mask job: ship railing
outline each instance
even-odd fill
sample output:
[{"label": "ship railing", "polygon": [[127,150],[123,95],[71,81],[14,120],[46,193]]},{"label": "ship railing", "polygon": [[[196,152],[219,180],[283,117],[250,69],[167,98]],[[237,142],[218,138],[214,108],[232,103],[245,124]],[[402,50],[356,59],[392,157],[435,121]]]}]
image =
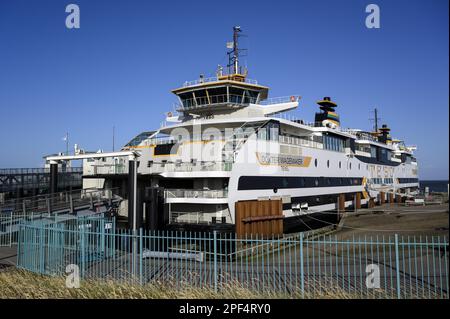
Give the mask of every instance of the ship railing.
[{"label": "ship railing", "polygon": [[146,140],[145,144],[148,145],[154,145],[171,144],[178,142],[176,141],[178,140],[173,137],[169,137],[165,138],[154,138]]},{"label": "ship railing", "polygon": [[150,139],[145,142],[146,145],[155,145],[170,144],[188,142],[205,142],[213,140],[207,136],[200,134],[194,134],[196,135],[189,136],[178,138],[172,137],[174,136],[163,138],[156,138]]},{"label": "ship railing", "polygon": [[[303,119],[295,116],[291,114],[283,112],[279,113],[273,114],[266,116],[270,117],[282,119],[306,126],[311,127],[315,127],[317,128],[324,127],[322,123],[323,122],[310,122]],[[378,141],[373,136],[367,133],[361,133],[361,132],[354,129],[346,128],[344,128],[339,126],[331,129],[341,132],[350,134],[355,136],[359,139],[365,139],[373,141]]]},{"label": "ship railing", "polygon": [[282,112],[281,113],[277,113],[269,115],[266,117],[270,117],[282,119],[293,122],[303,125],[311,127],[322,127],[322,123],[318,122],[309,122],[303,119],[288,113]]},{"label": "ship railing", "polygon": [[196,198],[211,199],[228,198],[228,190],[223,189],[217,190],[190,189],[165,189],[165,198]]},{"label": "ship railing", "polygon": [[[128,174],[128,166],[124,164],[98,164],[96,165],[92,165],[93,168],[92,175],[99,175],[118,174]],[[85,175],[91,175],[87,171]]]},{"label": "ship railing", "polygon": [[221,95],[217,95],[205,96],[188,99],[183,100],[181,105],[178,106],[183,110],[190,109],[194,109],[198,107],[203,107],[209,105],[224,104],[243,105],[247,105],[251,103],[256,103],[256,98],[247,96],[240,95],[226,94]]},{"label": "ship railing", "polygon": [[367,140],[377,142],[378,140],[373,136],[367,133],[353,133],[355,134],[351,134],[356,136],[358,140]]},{"label": "ship railing", "polygon": [[262,105],[268,105],[284,103],[288,103],[297,102],[300,100],[300,96],[296,95],[298,96],[285,96],[269,98],[261,101],[259,104]]},{"label": "ship railing", "polygon": [[348,128],[340,128],[340,131],[350,134],[356,137],[357,140],[367,140],[371,141],[378,142],[377,138],[370,134],[366,132],[362,132],[356,129]]},{"label": "ship railing", "polygon": [[[223,171],[227,172],[232,170],[232,162],[225,162],[202,161],[193,163],[189,162],[149,162],[148,167],[138,170],[143,173],[156,174],[167,172],[198,172]],[[83,173],[86,175],[105,175],[124,174],[128,174],[128,165],[122,164],[101,164],[99,165],[93,165]]]},{"label": "ship railing", "polygon": [[175,162],[165,163],[163,162],[151,163],[149,167],[151,173],[174,172],[194,172],[209,171],[231,171],[232,167],[232,162],[223,162],[201,161],[193,163],[189,162]]},{"label": "ship railing", "polygon": [[[187,81],[183,83],[183,87],[188,87],[211,82],[215,82],[219,81],[219,78],[217,77],[209,77],[207,78],[203,78],[195,80],[189,81]],[[258,84],[257,80],[249,79],[245,78],[242,82],[256,85]]]},{"label": "ship railing", "polygon": [[169,214],[169,223],[172,224],[182,223],[183,224],[210,224],[211,222],[204,219],[204,213],[200,211],[192,212],[178,212],[170,211]]},{"label": "ship railing", "polygon": [[315,141],[312,141],[306,138],[293,137],[289,136],[281,135],[279,137],[279,143],[284,144],[301,146],[314,148],[321,149],[323,148],[323,144]]},{"label": "ship railing", "polygon": [[363,135],[361,134],[368,135],[370,136],[370,134],[365,133],[360,130],[352,128],[341,128],[341,131],[357,136],[358,135]]}]

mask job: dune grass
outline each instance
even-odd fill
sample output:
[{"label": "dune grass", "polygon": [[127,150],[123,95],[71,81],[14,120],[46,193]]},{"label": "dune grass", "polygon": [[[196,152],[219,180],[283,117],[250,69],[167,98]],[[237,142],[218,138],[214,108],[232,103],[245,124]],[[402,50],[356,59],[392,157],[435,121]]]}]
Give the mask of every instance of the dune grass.
[{"label": "dune grass", "polygon": [[349,299],[358,297],[336,289],[329,289],[313,296],[306,294],[302,296],[300,293],[287,294],[271,292],[255,292],[247,289],[241,286],[237,283],[231,283],[224,286],[216,293],[213,289],[208,287],[200,288],[187,285],[177,289],[172,284],[156,284],[136,285],[106,281],[85,280],[81,281],[80,288],[67,288],[64,277],[57,277],[45,276],[21,270],[13,269],[0,272],[0,298],[5,299],[122,299],[252,299],[256,298],[263,299],[315,298],[337,299]]}]

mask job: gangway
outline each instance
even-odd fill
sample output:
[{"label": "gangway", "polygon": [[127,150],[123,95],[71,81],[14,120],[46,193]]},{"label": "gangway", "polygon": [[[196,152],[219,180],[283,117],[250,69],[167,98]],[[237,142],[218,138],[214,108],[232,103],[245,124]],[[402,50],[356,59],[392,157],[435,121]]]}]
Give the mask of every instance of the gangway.
[{"label": "gangway", "polygon": [[85,189],[76,191],[56,193],[12,200],[6,202],[0,206],[0,246],[10,246],[16,243],[18,238],[19,225],[25,221],[40,221],[47,220],[60,221],[85,216],[92,216],[101,213],[113,213],[123,199],[117,195],[118,189]]},{"label": "gangway", "polygon": [[77,211],[88,209],[93,210],[99,206],[110,206],[114,203],[120,202],[123,199],[117,195],[119,188],[109,189],[103,189],[87,188],[89,189],[84,189],[67,192],[60,192],[52,194],[47,194],[8,200],[0,204],[0,215],[7,215],[11,214],[16,215],[28,215],[32,213],[38,214],[43,213],[51,214],[68,212],[73,213]]},{"label": "gangway", "polygon": [[57,169],[59,163],[77,160],[105,158],[111,158],[124,157],[128,158],[128,198],[129,196],[128,205],[128,214],[129,224],[134,231],[138,230],[137,211],[136,205],[137,199],[137,175],[138,163],[137,159],[141,156],[141,152],[132,150],[134,151],[124,151],[101,153],[81,153],[73,155],[53,155],[45,157],[50,166],[50,189],[51,193],[56,193],[57,183],[58,185],[57,174]]}]

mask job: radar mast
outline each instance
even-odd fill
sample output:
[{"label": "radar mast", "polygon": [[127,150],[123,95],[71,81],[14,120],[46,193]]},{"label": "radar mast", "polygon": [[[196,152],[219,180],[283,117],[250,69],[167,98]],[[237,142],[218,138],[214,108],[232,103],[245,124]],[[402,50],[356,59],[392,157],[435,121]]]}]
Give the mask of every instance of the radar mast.
[{"label": "radar mast", "polygon": [[227,52],[228,56],[228,75],[242,75],[245,77],[247,74],[247,70],[244,70],[244,74],[242,71],[240,66],[239,65],[239,58],[240,52],[245,50],[247,49],[240,49],[239,46],[239,37],[241,37],[240,33],[242,32],[241,27],[239,26],[234,26],[233,29],[233,42],[228,42],[227,44],[227,48],[232,50]]}]

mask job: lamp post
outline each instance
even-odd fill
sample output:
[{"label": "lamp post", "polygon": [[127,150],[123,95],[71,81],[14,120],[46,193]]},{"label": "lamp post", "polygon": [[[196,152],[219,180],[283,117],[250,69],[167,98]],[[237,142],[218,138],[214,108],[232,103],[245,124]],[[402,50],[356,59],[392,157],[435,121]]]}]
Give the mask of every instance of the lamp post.
[{"label": "lamp post", "polygon": [[[136,155],[129,155],[129,186],[128,207],[129,223],[129,227],[131,227],[132,233],[132,276],[135,277],[137,273],[137,258],[138,254],[137,227],[138,229],[137,220],[137,164]],[[131,224],[130,221],[130,216],[131,218]]]}]

